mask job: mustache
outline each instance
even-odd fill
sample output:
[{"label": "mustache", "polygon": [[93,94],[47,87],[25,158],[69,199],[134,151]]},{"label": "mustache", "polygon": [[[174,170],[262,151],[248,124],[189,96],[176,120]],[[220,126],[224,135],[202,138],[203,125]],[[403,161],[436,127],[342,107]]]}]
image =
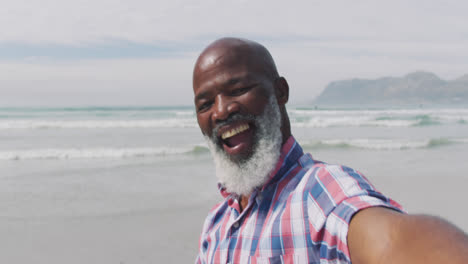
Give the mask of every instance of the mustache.
[{"label": "mustache", "polygon": [[238,121],[245,121],[256,122],[256,120],[257,120],[255,116],[251,114],[248,114],[234,113],[224,120],[222,120],[216,121],[216,124],[212,131],[212,138],[216,143],[218,140],[217,136],[221,127],[225,126]]}]

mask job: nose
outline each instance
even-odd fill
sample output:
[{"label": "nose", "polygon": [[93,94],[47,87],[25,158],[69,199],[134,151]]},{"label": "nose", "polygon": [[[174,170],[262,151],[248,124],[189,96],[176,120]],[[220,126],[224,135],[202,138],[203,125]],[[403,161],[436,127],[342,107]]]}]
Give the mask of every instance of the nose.
[{"label": "nose", "polygon": [[239,111],[239,107],[238,103],[234,101],[227,97],[220,94],[215,99],[214,111],[212,115],[212,121],[217,122],[226,120],[230,115]]}]

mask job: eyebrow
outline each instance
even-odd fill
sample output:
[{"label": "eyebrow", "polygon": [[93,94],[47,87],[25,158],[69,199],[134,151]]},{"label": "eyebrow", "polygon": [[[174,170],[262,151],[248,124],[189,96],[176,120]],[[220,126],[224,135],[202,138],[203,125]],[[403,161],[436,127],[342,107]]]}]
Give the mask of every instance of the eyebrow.
[{"label": "eyebrow", "polygon": [[[232,78],[223,83],[221,86],[231,86],[239,83],[243,81],[249,81],[250,79],[248,74],[247,76],[235,77]],[[208,91],[203,91],[195,96],[195,102],[201,99],[206,96],[211,92]]]},{"label": "eyebrow", "polygon": [[202,92],[198,94],[195,96],[195,100],[194,100],[195,102],[201,99],[207,95],[208,94],[210,93],[207,91],[203,91],[205,92]]},{"label": "eyebrow", "polygon": [[242,79],[247,79],[244,77],[237,77],[230,79],[223,84],[224,86],[227,85],[234,85],[242,81]]}]

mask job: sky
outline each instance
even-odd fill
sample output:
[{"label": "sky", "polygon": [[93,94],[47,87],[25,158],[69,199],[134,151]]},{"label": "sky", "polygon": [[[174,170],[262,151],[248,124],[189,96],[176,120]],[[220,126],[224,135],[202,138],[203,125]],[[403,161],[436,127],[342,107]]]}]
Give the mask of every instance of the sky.
[{"label": "sky", "polygon": [[385,76],[401,76],[414,71],[429,71],[446,80],[455,79],[468,73],[468,1],[452,0],[404,0],[381,1],[369,0],[307,0],[301,1],[247,0],[131,0],[124,1],[110,0],[1,0],[0,23],[0,107],[31,106],[110,106],[114,105],[137,106],[193,105],[193,96],[191,79],[194,62],[205,46],[218,38],[226,36],[247,38],[261,43],[269,49],[276,62],[280,74],[286,78],[290,86],[290,104],[307,105],[332,81],[354,78],[374,79]]}]

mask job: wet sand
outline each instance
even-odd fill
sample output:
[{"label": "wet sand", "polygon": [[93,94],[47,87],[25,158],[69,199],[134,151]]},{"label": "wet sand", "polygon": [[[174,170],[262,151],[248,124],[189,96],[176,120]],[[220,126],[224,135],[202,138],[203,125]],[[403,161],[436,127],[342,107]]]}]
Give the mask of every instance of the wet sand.
[{"label": "wet sand", "polygon": [[[220,197],[217,193],[214,174],[210,156],[206,155],[183,158],[169,158],[156,162],[150,159],[114,161],[97,166],[71,160],[65,167],[54,167],[53,161],[29,165],[14,177],[0,177],[0,205],[2,209],[0,216],[0,263],[66,263],[70,264],[141,263],[192,263],[196,256],[199,234],[205,215]],[[357,150],[323,150],[315,152],[314,157],[334,163],[339,162],[362,171],[382,192],[398,201],[411,213],[423,213],[441,216],[456,224],[466,232],[468,228],[468,214],[465,209],[468,165],[465,161],[466,146],[451,147],[450,155],[442,155],[448,151],[441,149],[430,150],[386,151],[380,152]],[[41,166],[49,168],[37,174]],[[13,160],[10,166],[18,165]]]}]

